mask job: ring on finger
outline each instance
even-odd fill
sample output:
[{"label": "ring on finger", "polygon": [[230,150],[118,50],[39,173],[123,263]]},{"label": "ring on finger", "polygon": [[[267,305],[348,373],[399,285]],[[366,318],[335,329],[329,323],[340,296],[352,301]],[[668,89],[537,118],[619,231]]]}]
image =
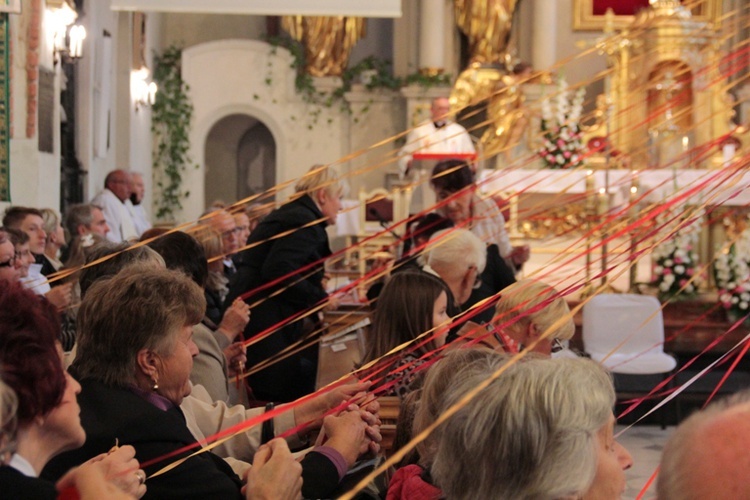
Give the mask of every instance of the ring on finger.
[{"label": "ring on finger", "polygon": [[139,485],[143,485],[145,483],[146,479],[146,475],[144,471],[140,469],[138,469],[135,473],[138,479],[139,483]]}]

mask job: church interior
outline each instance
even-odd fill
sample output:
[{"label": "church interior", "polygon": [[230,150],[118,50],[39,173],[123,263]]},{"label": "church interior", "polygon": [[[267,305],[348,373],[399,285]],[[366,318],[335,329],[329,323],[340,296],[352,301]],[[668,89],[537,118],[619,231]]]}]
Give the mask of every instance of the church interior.
[{"label": "church interior", "polygon": [[[329,293],[339,295],[339,310],[325,312],[325,326],[307,342],[320,351],[316,385],[321,388],[349,373],[364,354],[369,320],[369,288],[386,280],[416,243],[414,225],[430,212],[445,214],[456,191],[437,189],[432,168],[446,160],[459,160],[472,171],[472,193],[501,213],[510,248],[527,254],[520,261],[500,247],[499,256],[514,267],[514,280],[540,280],[555,288],[567,303],[575,328],[564,352],[586,355],[605,366],[614,378],[619,438],[635,457],[623,498],[653,497],[653,477],[663,445],[680,421],[712,399],[750,387],[750,365],[746,358],[750,320],[750,4],[744,0],[356,0],[336,2],[236,0],[6,0],[0,3],[0,101],[0,212],[11,206],[50,208],[63,216],[75,204],[90,203],[117,171],[140,174],[145,188],[139,203],[154,228],[191,232],[216,211],[265,215],[284,205],[313,164],[335,169],[341,186],[340,210],[326,230],[332,252],[324,264]],[[246,235],[237,248],[214,259],[254,249]],[[650,338],[634,335],[657,328]]]}]

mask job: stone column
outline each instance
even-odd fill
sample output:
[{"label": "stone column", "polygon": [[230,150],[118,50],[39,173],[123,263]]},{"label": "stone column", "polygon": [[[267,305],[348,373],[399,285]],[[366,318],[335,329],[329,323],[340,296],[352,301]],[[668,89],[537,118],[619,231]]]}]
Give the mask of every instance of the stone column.
[{"label": "stone column", "polygon": [[445,8],[442,0],[421,0],[420,7],[419,40],[419,67],[420,71],[426,74],[438,74],[444,71],[445,67],[445,39],[449,34],[445,27]]},{"label": "stone column", "polygon": [[532,65],[535,70],[543,70],[548,68],[554,64],[557,58],[556,52],[558,15],[557,0],[534,0],[533,9],[533,30],[532,53]]}]

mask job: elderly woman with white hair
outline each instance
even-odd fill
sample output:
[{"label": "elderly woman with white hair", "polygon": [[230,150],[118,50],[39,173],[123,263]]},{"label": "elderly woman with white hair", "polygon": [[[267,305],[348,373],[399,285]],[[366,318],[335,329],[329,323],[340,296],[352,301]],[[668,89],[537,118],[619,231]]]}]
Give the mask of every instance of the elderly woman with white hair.
[{"label": "elderly woman with white hair", "polygon": [[[305,311],[324,302],[330,308],[336,308],[336,298],[329,297],[322,283],[325,259],[331,255],[326,227],[335,223],[341,204],[342,189],[332,167],[316,165],[298,181],[293,197],[266,217],[251,234],[247,242],[249,248],[240,253],[237,273],[234,277],[225,301],[226,308],[239,296],[253,306],[250,320],[245,330],[245,339],[274,328],[273,333],[253,345],[248,351],[248,367],[253,367],[295,344],[317,328],[317,315],[305,315]],[[261,400],[288,402],[314,391],[317,368],[317,344],[285,358],[252,375],[248,379],[256,397]]]},{"label": "elderly woman with white hair", "polygon": [[436,454],[431,469],[433,478],[446,497],[455,500],[483,498],[542,499],[578,498],[606,500],[620,498],[625,489],[624,470],[632,466],[632,459],[628,452],[614,440],[613,431],[615,419],[612,410],[615,399],[612,381],[602,367],[590,360],[561,358],[557,359],[531,358],[508,365],[507,369],[446,422],[442,428]]},{"label": "elderly woman with white hair", "polygon": [[477,284],[486,264],[486,253],[485,244],[476,236],[466,229],[452,228],[437,232],[430,238],[426,260],[427,266],[436,274],[447,284],[458,305],[463,304],[469,297],[473,289]]}]

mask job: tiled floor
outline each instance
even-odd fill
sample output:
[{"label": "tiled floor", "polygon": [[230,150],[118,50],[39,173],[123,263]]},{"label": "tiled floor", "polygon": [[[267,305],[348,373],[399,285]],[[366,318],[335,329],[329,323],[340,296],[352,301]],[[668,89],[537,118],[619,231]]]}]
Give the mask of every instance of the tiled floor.
[{"label": "tiled floor", "polygon": [[[625,431],[618,437],[619,442],[628,449],[632,456],[634,463],[633,467],[626,472],[627,488],[623,498],[627,500],[635,500],[658,466],[663,446],[675,427],[667,427],[664,431],[658,426],[634,426],[627,429],[619,425],[615,432]],[[655,480],[642,498],[646,500],[655,498]]]}]

